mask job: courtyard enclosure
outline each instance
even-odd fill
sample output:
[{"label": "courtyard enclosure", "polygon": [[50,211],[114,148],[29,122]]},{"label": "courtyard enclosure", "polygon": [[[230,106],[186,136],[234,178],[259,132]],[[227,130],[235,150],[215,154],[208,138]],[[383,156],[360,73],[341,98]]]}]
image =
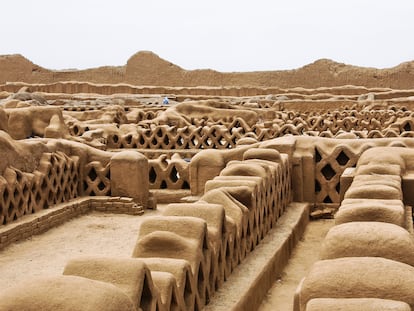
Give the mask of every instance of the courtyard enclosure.
[{"label": "courtyard enclosure", "polygon": [[[55,81],[42,84],[11,82],[0,85],[0,249],[7,253],[7,246],[43,232],[90,211],[143,215],[160,203],[167,204],[161,215],[144,218],[141,222],[135,245],[128,258],[91,256],[69,260],[61,274],[51,278],[39,278],[36,285],[45,290],[36,291],[33,283],[24,283],[0,293],[0,310],[53,310],[53,304],[63,304],[68,311],[93,301],[100,310],[201,310],[213,304],[217,294],[240,264],[252,257],[264,238],[283,225],[283,217],[293,210],[303,211],[294,228],[278,258],[280,264],[273,271],[281,271],[309,219],[335,217],[335,225],[328,233],[321,246],[321,258],[299,284],[294,300],[294,310],[328,310],[335,304],[354,311],[357,306],[398,310],[414,309],[413,175],[414,167],[414,90],[349,86],[336,86],[319,88],[233,87],[152,87],[123,84],[96,84],[88,82]],[[253,284],[249,297],[241,297],[232,307],[238,310],[256,310],[271,284],[263,281],[262,285]],[[75,289],[84,288],[88,294],[78,301]]]}]

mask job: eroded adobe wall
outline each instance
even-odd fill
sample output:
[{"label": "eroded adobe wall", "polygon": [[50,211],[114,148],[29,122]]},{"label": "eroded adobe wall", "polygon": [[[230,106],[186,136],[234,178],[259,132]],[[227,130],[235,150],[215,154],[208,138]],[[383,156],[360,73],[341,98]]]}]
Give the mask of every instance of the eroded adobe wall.
[{"label": "eroded adobe wall", "polygon": [[[31,298],[40,308],[48,310],[57,300],[65,309],[77,304],[69,296],[75,294],[71,285],[74,276],[81,276],[84,282],[79,281],[78,287],[91,280],[100,281],[101,289],[112,286],[112,290],[106,294],[113,297],[121,287],[124,293],[123,300],[141,308],[173,310],[178,306],[183,310],[202,309],[238,265],[252,252],[271,229],[277,226],[280,218],[289,207],[292,196],[289,156],[272,149],[256,148],[245,148],[240,161],[229,162],[216,179],[212,180],[199,202],[169,205],[162,215],[147,218],[141,224],[137,242],[130,258],[105,258],[93,257],[74,259],[68,262],[61,277],[48,278],[48,286],[58,286],[60,294],[71,301],[62,302],[58,296],[46,300],[37,293],[35,298],[30,292],[16,299],[19,286],[2,293],[1,306],[21,306],[25,309]],[[74,215],[84,213],[90,208],[102,209],[117,204],[123,204],[123,208],[129,209],[132,202],[121,198],[116,199],[102,197],[98,199],[85,199],[66,204],[51,215],[45,215],[40,223],[27,222],[28,228],[21,227],[9,233],[13,237],[32,232],[34,225],[39,225],[39,233],[52,223],[57,224]],[[90,299],[102,309],[104,298],[97,294],[88,293],[83,299]],[[39,277],[37,285],[45,289],[43,281]],[[21,285],[25,288],[30,287],[29,283]]]},{"label": "eroded adobe wall", "polygon": [[290,87],[298,87],[315,88],[323,86],[358,85],[370,87],[390,87],[396,89],[402,89],[413,88],[413,69],[411,62],[404,63],[392,68],[384,69],[365,68],[342,64],[330,60],[322,59],[298,69],[281,71],[243,72],[224,73],[211,70],[186,70],[165,60],[150,52],[139,52],[132,56],[127,62],[125,66],[113,67],[102,67],[85,70],[52,71],[34,64],[20,55],[9,55],[0,57],[0,83],[20,81],[31,83],[53,83],[59,81],[80,81],[111,84],[124,83],[139,85],[190,86],[213,86],[217,87],[230,86],[279,87],[285,88]]},{"label": "eroded adobe wall", "polygon": [[[90,146],[96,149],[119,151],[136,149],[149,155],[148,168],[149,188],[154,189],[187,190],[191,187],[189,164],[192,157],[202,149],[232,150],[241,145],[251,144],[289,136],[310,138],[299,138],[299,150],[294,152],[299,155],[306,146],[309,156],[302,157],[298,178],[294,179],[297,184],[296,200],[313,202],[318,205],[338,204],[340,184],[339,177],[346,168],[354,165],[361,152],[372,145],[368,139],[407,137],[413,137],[412,90],[401,91],[350,87],[325,88],[316,90],[309,89],[279,90],[280,93],[264,96],[238,97],[219,97],[207,100],[196,100],[180,102],[172,98],[170,105],[162,105],[162,96],[117,94],[107,95],[77,93],[73,94],[32,92],[32,85],[26,85],[16,93],[4,92],[1,100],[4,129],[14,135],[18,135],[13,126],[21,123],[32,124],[26,134],[19,134],[23,139],[33,136],[63,138]],[[110,195],[110,168],[108,162],[102,163],[99,159],[89,161],[83,165],[80,191],[86,195]],[[302,185],[302,177],[308,178],[306,190]],[[315,139],[319,138],[338,138],[338,140]],[[13,167],[22,169],[16,162]],[[307,173],[303,175],[302,165]],[[6,156],[13,154],[7,151]]]},{"label": "eroded adobe wall", "polygon": [[[413,149],[397,147],[374,147],[362,153],[352,174],[352,181],[346,190],[340,207],[335,216],[335,225],[327,234],[322,244],[320,258],[299,285],[295,297],[294,310],[327,310],[334,305],[345,310],[351,310],[366,304],[368,309],[393,308],[410,311],[414,304],[412,287],[414,274],[413,266],[414,254],[412,207],[407,205],[406,199],[410,194],[404,194],[403,184],[412,182],[409,175],[413,168],[412,161]],[[405,191],[412,192],[407,187]]]}]

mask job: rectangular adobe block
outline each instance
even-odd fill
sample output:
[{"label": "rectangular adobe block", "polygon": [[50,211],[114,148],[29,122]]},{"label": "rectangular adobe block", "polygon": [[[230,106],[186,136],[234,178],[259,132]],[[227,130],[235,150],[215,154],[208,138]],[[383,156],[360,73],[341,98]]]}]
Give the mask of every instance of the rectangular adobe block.
[{"label": "rectangular adobe block", "polygon": [[134,151],[123,151],[114,155],[111,159],[110,164],[111,186],[111,196],[127,197],[131,197],[138,203],[146,208],[148,204],[149,190],[148,159],[143,155]]}]

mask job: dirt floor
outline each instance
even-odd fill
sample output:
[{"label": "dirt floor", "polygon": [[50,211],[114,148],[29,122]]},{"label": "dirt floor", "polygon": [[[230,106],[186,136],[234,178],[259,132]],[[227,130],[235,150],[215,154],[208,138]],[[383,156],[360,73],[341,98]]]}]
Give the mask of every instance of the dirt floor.
[{"label": "dirt floor", "polygon": [[148,216],[160,214],[160,210],[152,211],[147,210],[143,216],[135,216],[115,214],[105,214],[96,212],[71,220],[60,226],[38,235],[10,246],[0,251],[0,288],[8,288],[30,277],[61,275],[66,263],[72,258],[88,255],[126,257],[130,257],[136,241],[141,220]]},{"label": "dirt floor", "polygon": [[293,301],[294,293],[301,279],[306,276],[314,262],[315,262],[319,259],[320,245],[329,230],[334,224],[334,219],[322,219],[320,220],[309,222],[302,239],[295,248],[288,264],[285,268],[281,276],[276,279],[274,285],[269,291],[266,298],[258,311],[284,311],[293,310]]},{"label": "dirt floor", "polygon": [[[130,257],[137,238],[140,222],[147,216],[159,215],[162,211],[162,206],[155,211],[147,210],[143,216],[118,215],[114,214],[92,213],[72,220],[57,228],[52,229],[45,233],[20,242],[10,246],[0,251],[0,288],[4,289],[15,285],[28,278],[41,276],[60,275],[66,263],[72,258],[88,255],[120,257]],[[299,281],[307,272],[312,264],[318,259],[318,255],[320,243],[333,223],[331,220],[312,221],[306,230],[304,238],[298,245],[294,251],[293,256],[281,277],[276,279],[274,285],[259,311],[292,310],[293,294]]]}]

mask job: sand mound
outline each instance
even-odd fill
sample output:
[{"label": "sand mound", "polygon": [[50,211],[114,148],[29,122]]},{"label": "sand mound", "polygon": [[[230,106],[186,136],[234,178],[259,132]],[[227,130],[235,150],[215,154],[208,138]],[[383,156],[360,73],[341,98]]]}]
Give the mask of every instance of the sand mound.
[{"label": "sand mound", "polygon": [[152,52],[142,51],[133,55],[124,66],[111,66],[80,70],[66,70],[54,71],[46,69],[34,64],[20,55],[14,55],[0,56],[0,84],[9,81],[18,81],[32,83],[51,83],[59,81],[84,81],[98,83],[129,83],[135,85],[190,86],[242,86],[290,88],[295,87],[315,88],[323,86],[327,87],[345,85],[363,85],[367,87],[387,87],[397,89],[406,89],[414,87],[414,61],[403,63],[393,68],[379,69],[352,66],[326,59],[322,59],[298,69],[278,71],[236,72],[224,73],[208,69],[198,70],[186,70],[161,58]]}]

